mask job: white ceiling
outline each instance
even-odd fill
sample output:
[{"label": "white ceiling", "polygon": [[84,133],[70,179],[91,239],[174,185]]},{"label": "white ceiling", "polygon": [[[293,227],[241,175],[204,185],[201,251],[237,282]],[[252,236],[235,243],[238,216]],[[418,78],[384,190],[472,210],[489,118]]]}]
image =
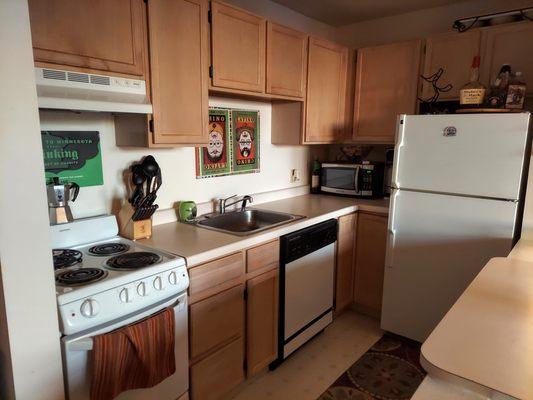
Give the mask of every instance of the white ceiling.
[{"label": "white ceiling", "polygon": [[412,11],[436,7],[454,3],[458,3],[466,0],[272,0],[275,2],[316,20],[320,21],[333,26],[340,26],[371,19],[400,14]]}]

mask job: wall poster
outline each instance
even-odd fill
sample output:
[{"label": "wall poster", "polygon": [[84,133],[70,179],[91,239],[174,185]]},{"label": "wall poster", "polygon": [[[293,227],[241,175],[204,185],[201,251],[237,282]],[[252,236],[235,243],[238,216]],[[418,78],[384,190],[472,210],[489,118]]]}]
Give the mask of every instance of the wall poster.
[{"label": "wall poster", "polygon": [[103,185],[102,161],[101,154],[99,131],[41,131],[42,144],[45,169],[45,176],[46,182],[50,181],[53,177],[59,177],[60,182],[75,182],[81,187]]},{"label": "wall poster", "polygon": [[195,149],[196,161],[196,174],[197,178],[218,176],[223,175],[228,175],[231,171],[231,161],[230,157],[231,149],[231,135],[229,127],[229,110],[219,109],[209,109],[208,143],[207,147],[199,147]]},{"label": "wall poster", "polygon": [[209,108],[209,124],[208,129],[209,141],[206,147],[195,148],[196,179],[235,174],[259,172],[259,111],[233,110],[222,108]]}]

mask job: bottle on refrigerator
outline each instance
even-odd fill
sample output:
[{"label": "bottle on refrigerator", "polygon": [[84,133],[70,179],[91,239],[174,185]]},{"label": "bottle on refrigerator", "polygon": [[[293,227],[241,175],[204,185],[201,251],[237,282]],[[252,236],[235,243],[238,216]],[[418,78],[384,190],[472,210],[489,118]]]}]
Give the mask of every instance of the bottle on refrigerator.
[{"label": "bottle on refrigerator", "polygon": [[320,181],[321,165],[317,158],[315,159],[313,163],[311,177],[311,184],[310,191],[312,194],[316,194],[320,193]]},{"label": "bottle on refrigerator", "polygon": [[511,67],[507,64],[503,64],[498,75],[494,81],[491,87],[487,101],[487,102],[490,107],[501,108],[505,106],[506,102],[508,88],[511,75]]},{"label": "bottle on refrigerator", "polygon": [[486,89],[484,85],[479,82],[479,76],[480,58],[479,56],[475,56],[472,61],[471,70],[470,81],[466,84],[460,89],[460,105],[464,108],[480,107],[483,103],[485,97]]},{"label": "bottle on refrigerator", "polygon": [[509,83],[506,99],[505,107],[509,109],[523,109],[526,93],[526,85],[521,72],[517,71],[512,77]]}]

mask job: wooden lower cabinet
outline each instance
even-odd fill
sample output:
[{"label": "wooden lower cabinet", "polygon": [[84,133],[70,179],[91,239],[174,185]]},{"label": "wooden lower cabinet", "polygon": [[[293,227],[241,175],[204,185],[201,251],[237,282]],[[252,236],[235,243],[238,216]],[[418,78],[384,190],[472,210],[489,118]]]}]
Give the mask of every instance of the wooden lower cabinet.
[{"label": "wooden lower cabinet", "polygon": [[193,304],[190,307],[190,356],[193,361],[215,348],[235,338],[244,336],[244,285],[240,285],[224,291],[216,295]]},{"label": "wooden lower cabinet", "polygon": [[343,310],[353,302],[354,270],[354,257],[355,233],[357,218],[357,214],[351,214],[339,217],[338,221],[339,225],[338,232],[336,270],[335,311],[337,313]]},{"label": "wooden lower cabinet", "polygon": [[252,376],[267,366],[277,358],[278,304],[279,272],[277,268],[275,269],[247,281],[247,342],[246,346],[247,350],[247,373],[248,377]]},{"label": "wooden lower cabinet", "polygon": [[356,309],[371,316],[379,317],[381,313],[382,298],[386,248],[387,234],[387,216],[378,214],[359,212],[357,224],[355,259],[354,298]]},{"label": "wooden lower cabinet", "polygon": [[191,392],[191,400],[217,400],[244,380],[244,339],[240,337],[197,363],[191,366],[190,370]]}]

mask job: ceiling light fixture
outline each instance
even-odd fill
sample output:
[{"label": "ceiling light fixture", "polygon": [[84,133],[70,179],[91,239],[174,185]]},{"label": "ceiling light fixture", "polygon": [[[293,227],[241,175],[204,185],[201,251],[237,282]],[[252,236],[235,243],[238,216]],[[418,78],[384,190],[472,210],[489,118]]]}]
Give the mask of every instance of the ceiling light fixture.
[{"label": "ceiling light fixture", "polygon": [[496,17],[516,17],[525,20],[533,21],[533,7],[526,8],[489,14],[458,19],[453,24],[453,28],[460,32],[464,32],[468,30],[478,23],[483,24]]}]

